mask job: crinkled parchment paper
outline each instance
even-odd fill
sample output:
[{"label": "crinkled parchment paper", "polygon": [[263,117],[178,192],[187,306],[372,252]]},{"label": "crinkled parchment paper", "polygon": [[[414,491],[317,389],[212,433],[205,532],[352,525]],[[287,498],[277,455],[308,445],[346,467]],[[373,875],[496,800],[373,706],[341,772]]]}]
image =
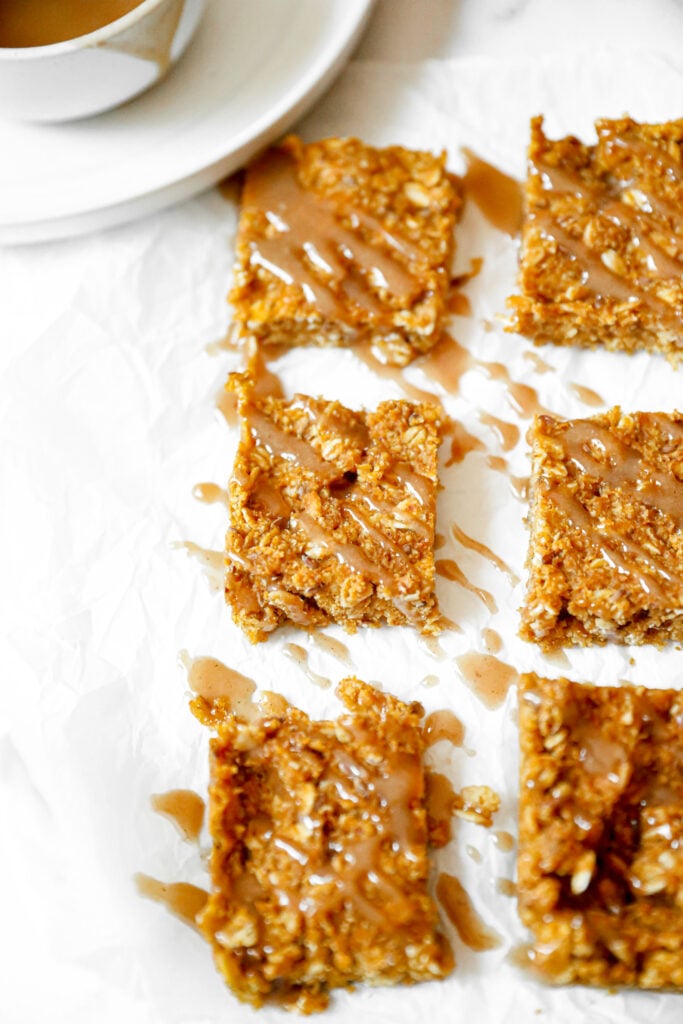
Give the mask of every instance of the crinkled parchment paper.
[{"label": "crinkled parchment paper", "polygon": [[[190,492],[198,481],[227,481],[237,437],[215,410],[215,396],[237,358],[225,351],[210,355],[205,346],[224,334],[236,208],[217,191],[109,234],[0,254],[2,306],[1,389],[2,682],[0,701],[1,860],[3,956],[0,1017],[6,1023],[167,1024],[253,1020],[253,1011],[237,1003],[216,974],[208,949],[193,931],[136,892],[132,878],[140,870],[165,881],[207,882],[202,855],[149,807],[150,794],[174,788],[206,789],[208,737],[187,711],[187,685],[177,652],[215,656],[319,716],[338,713],[332,689],[316,688],[282,650],[293,641],[310,651],[310,667],[334,683],[348,670],[304,635],[285,631],[254,648],[242,637],[196,561],[172,544],[184,540],[219,549],[225,528],[225,508],[198,504]],[[355,133],[372,143],[448,149],[450,167],[462,170],[462,144],[517,177],[524,173],[528,118],[544,111],[550,135],[572,132],[590,139],[594,117],[628,112],[641,120],[680,117],[683,74],[655,56],[599,54],[574,60],[432,62],[416,65],[353,63],[301,129],[306,137]],[[679,685],[679,652],[611,648],[568,652],[566,663],[548,660],[515,637],[522,585],[513,588],[489,561],[450,540],[438,555],[455,559],[470,579],[493,594],[499,610],[491,615],[476,595],[440,577],[438,587],[442,608],[464,631],[445,633],[433,650],[408,629],[330,633],[348,644],[356,673],[428,708],[452,708],[466,725],[465,750],[442,744],[429,750],[429,761],[459,786],[487,782],[503,797],[495,827],[515,832],[517,744],[514,687],[499,710],[488,710],[461,678],[454,657],[482,648],[482,628],[493,628],[505,639],[499,658],[520,668],[608,684],[623,679],[659,686]],[[483,919],[505,936],[501,949],[474,954],[453,934],[458,966],[450,981],[415,987],[334,994],[327,1020],[430,1021],[679,1022],[683,1005],[676,995],[547,989],[521,974],[506,955],[523,937],[512,899],[497,892],[496,878],[514,878],[514,854],[499,851],[489,830],[458,823],[452,843],[435,855],[435,868],[458,874]],[[537,389],[541,404],[566,416],[592,415],[568,385],[579,382],[628,410],[683,407],[681,377],[662,358],[546,349],[539,354],[553,369],[540,375],[527,357],[531,344],[504,333],[495,318],[515,284],[516,246],[470,206],[459,229],[458,271],[466,271],[471,257],[484,256],[482,272],[466,286],[473,316],[453,318],[452,333],[481,359],[506,363],[512,377]],[[437,529],[446,536],[452,521],[498,554],[522,577],[526,547],[525,508],[486,457],[502,455],[495,433],[477,417],[481,409],[520,426],[520,444],[507,456],[512,474],[526,475],[525,421],[513,410],[505,384],[473,368],[443,404],[485,447],[443,471]],[[289,352],[276,366],[287,392],[321,393],[357,407],[402,394],[398,383],[377,378],[350,350]],[[415,366],[405,373],[416,385],[442,391]],[[281,1010],[264,1009],[261,1020],[282,1020]]]}]

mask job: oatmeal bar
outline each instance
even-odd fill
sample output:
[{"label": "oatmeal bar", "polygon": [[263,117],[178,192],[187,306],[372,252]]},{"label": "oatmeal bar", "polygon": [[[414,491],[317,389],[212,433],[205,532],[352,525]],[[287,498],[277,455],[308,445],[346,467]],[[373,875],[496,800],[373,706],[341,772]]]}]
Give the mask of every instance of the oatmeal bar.
[{"label": "oatmeal bar", "polygon": [[563,644],[587,645],[609,641],[636,644],[683,640],[683,413],[626,413],[617,408],[588,419],[568,421],[539,415],[529,433],[533,464],[530,519],[529,577],[520,636],[549,650]]},{"label": "oatmeal bar", "polygon": [[[429,873],[420,704],[407,705],[351,677],[340,682],[337,692],[348,710],[335,721],[314,721],[290,705],[283,714],[246,721],[229,714],[217,723],[217,736],[211,743],[210,828],[213,840],[211,860],[212,892],[199,923],[212,945],[217,965],[238,998],[257,1006],[272,999],[303,1012],[325,1009],[329,989],[361,982],[386,985],[443,978],[454,968],[451,950],[438,928],[438,911],[426,888]],[[196,713],[206,720],[201,698]]]},{"label": "oatmeal bar", "polygon": [[646,989],[683,988],[683,747],[683,694],[670,690],[650,690],[643,687],[597,687],[527,675],[522,677],[520,699],[521,766],[518,877],[519,909],[522,920],[534,934],[528,953],[530,964],[547,981],[608,986],[635,986]]},{"label": "oatmeal bar", "polygon": [[376,412],[354,412],[336,402],[299,395],[290,401],[272,397],[257,398],[247,375],[233,375],[229,383],[237,393],[242,434],[230,484],[230,528],[227,535],[225,593],[235,620],[254,643],[264,639],[282,623],[308,628],[336,622],[353,632],[358,625],[411,624],[427,634],[440,631],[440,619],[434,589],[433,545],[440,415],[435,407],[395,400],[381,403]]},{"label": "oatmeal bar", "polygon": [[521,295],[509,299],[514,312],[510,327],[537,342],[599,347],[630,352],[639,349],[661,352],[676,366],[683,355],[683,120],[657,125],[639,124],[628,118],[596,121],[597,144],[589,147],[573,137],[552,141],[545,137],[540,116],[532,121],[520,272]]},{"label": "oatmeal bar", "polygon": [[290,136],[246,171],[237,241],[237,255],[231,301],[237,323],[266,344],[342,345],[367,337],[381,349],[386,360],[403,365],[437,343],[444,315],[454,243],[453,231],[460,200],[453,177],[445,170],[445,157],[393,147],[378,150],[352,138],[332,138],[309,144]]}]

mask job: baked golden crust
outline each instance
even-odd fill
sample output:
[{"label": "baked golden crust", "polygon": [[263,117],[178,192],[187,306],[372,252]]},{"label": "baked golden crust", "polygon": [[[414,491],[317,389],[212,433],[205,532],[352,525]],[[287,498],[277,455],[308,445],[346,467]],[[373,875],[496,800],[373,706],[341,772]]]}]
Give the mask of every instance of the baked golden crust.
[{"label": "baked golden crust", "polygon": [[237,996],[256,1006],[272,999],[303,1012],[325,1009],[329,989],[361,982],[384,985],[444,978],[454,968],[451,950],[438,928],[438,909],[426,890],[429,870],[420,704],[407,705],[352,678],[341,681],[337,692],[349,711],[334,721],[313,721],[291,706],[280,716],[244,721],[231,714],[213,722],[218,732],[211,744],[210,829],[213,841],[210,870],[213,888],[199,925],[213,947],[217,966]]},{"label": "baked golden crust", "polygon": [[545,138],[540,117],[532,120],[519,281],[522,294],[509,299],[513,314],[509,327],[539,343],[600,347],[631,352],[640,349],[662,352],[676,366],[683,353],[683,120],[655,125],[639,124],[629,118],[596,121],[597,145],[588,147],[573,136],[555,141]]},{"label": "baked golden crust", "polygon": [[532,447],[532,466],[528,582],[520,635],[548,650],[563,644],[587,645],[609,641],[636,644],[683,640],[683,413],[624,413],[616,408],[586,420],[566,421],[547,416],[537,416],[528,436]]},{"label": "baked golden crust", "polygon": [[265,344],[293,344],[338,345],[369,337],[392,363],[404,364],[436,343],[441,331],[454,247],[453,228],[461,201],[453,177],[445,170],[445,157],[394,147],[375,149],[354,138],[332,138],[308,144],[291,135],[247,170],[237,239],[234,283],[230,296],[236,322]]},{"label": "baked golden crust", "polygon": [[249,377],[234,374],[229,385],[238,391],[241,437],[230,484],[230,528],[227,535],[225,593],[234,618],[254,643],[264,639],[281,624],[288,623],[307,628],[336,622],[353,632],[358,625],[411,624],[428,634],[440,631],[440,619],[434,588],[435,573],[433,556],[439,417],[436,407],[394,400],[382,403],[375,412],[354,412],[337,403],[298,395],[292,400],[254,397]]},{"label": "baked golden crust", "polygon": [[604,986],[635,986],[647,989],[683,988],[683,789],[681,724],[683,713],[683,694],[669,690],[650,690],[643,687],[595,687],[562,680],[546,680],[531,674],[522,677],[520,687],[520,729],[521,751],[518,876],[519,912],[533,934],[528,963],[547,981],[564,984],[572,982]]}]

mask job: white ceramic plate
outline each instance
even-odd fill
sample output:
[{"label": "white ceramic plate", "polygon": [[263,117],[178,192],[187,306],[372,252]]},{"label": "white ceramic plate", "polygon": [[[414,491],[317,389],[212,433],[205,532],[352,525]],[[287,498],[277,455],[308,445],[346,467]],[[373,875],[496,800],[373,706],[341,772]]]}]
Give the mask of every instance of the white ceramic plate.
[{"label": "white ceramic plate", "polygon": [[181,62],[158,87],[115,111],[69,124],[41,125],[0,122],[0,242],[5,244],[51,240],[111,226],[159,209],[216,183],[290,126],[327,87],[350,54],[366,22],[373,0],[211,0],[196,36]]}]

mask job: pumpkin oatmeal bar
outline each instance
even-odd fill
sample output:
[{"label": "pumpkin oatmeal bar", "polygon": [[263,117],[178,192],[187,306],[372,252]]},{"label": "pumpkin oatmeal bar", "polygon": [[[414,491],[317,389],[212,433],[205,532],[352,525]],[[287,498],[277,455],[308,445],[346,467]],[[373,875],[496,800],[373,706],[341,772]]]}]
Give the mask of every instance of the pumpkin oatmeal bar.
[{"label": "pumpkin oatmeal bar", "polygon": [[254,335],[265,344],[303,345],[342,345],[368,338],[387,361],[403,365],[439,341],[454,249],[454,223],[461,202],[454,177],[445,170],[445,156],[396,147],[375,149],[354,138],[332,138],[308,144],[291,135],[261,158],[246,171],[238,233],[234,284],[229,298],[243,333]]},{"label": "pumpkin oatmeal bar", "polygon": [[626,413],[617,408],[589,419],[563,420],[545,415],[537,417],[528,435],[532,448],[532,464],[528,585],[522,615],[521,637],[549,650],[564,644],[588,645],[610,641],[635,644],[683,641],[683,413]]},{"label": "pumpkin oatmeal bar", "polygon": [[375,412],[351,411],[337,402],[297,395],[291,400],[256,396],[249,376],[236,373],[228,383],[237,393],[241,435],[229,489],[230,528],[227,532],[225,594],[235,621],[254,643],[265,639],[278,626],[286,623],[308,628],[335,622],[354,632],[358,625],[413,625],[426,634],[440,631],[440,618],[435,593],[433,548],[440,420],[437,407],[396,400],[381,403]]},{"label": "pumpkin oatmeal bar", "polygon": [[530,674],[522,677],[520,695],[521,772],[518,871],[519,912],[523,922],[534,935],[527,952],[530,967],[547,981],[651,989],[683,988],[683,741],[681,733],[683,694],[670,690],[652,690],[636,686],[596,687],[568,681],[543,679]]},{"label": "pumpkin oatmeal bar", "polygon": [[213,888],[200,919],[200,928],[212,945],[217,966],[238,998],[257,1006],[270,1001],[307,1013],[326,1008],[329,989],[361,982],[382,985],[441,979],[453,969],[453,957],[447,941],[440,931],[437,907],[427,892],[428,863],[421,705],[404,703],[351,677],[340,682],[337,693],[348,710],[334,721],[311,721],[306,714],[288,705],[279,715],[265,713],[246,720],[221,712],[200,697],[192,703],[197,716],[218,731],[211,743],[210,827],[213,843],[210,867]]},{"label": "pumpkin oatmeal bar", "polygon": [[532,119],[519,281],[522,294],[509,299],[514,314],[508,327],[541,344],[579,345],[631,352],[641,349],[663,353],[675,366],[683,356],[683,119],[663,124],[639,124],[629,118],[596,121],[597,145],[587,145],[572,137],[549,141],[543,130],[543,118]]}]

